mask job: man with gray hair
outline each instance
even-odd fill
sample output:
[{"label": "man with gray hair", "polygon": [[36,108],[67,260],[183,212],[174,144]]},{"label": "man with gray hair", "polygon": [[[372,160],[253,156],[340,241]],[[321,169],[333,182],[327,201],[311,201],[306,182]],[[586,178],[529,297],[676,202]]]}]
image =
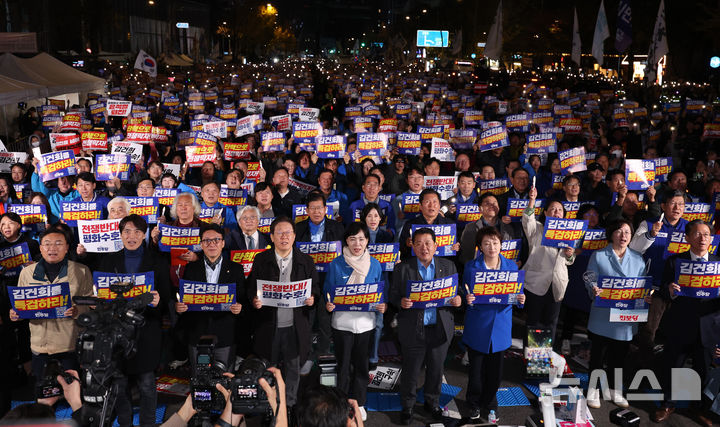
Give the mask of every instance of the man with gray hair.
[{"label": "man with gray hair", "polygon": [[258,208],[254,206],[246,206],[239,209],[236,214],[236,218],[240,229],[233,229],[226,233],[225,239],[226,243],[226,249],[229,251],[237,250],[260,249],[266,248],[270,243],[269,237],[265,234],[259,232],[258,227],[259,227],[260,213]]}]

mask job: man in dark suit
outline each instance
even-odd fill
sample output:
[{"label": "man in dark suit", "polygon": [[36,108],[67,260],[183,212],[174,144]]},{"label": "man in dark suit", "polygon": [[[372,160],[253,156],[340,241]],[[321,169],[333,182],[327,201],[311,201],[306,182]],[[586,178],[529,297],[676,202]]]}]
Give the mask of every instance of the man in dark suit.
[{"label": "man in dark suit", "polygon": [[265,249],[271,242],[268,236],[258,230],[259,225],[260,213],[257,207],[251,206],[246,206],[239,209],[236,216],[239,227],[239,230],[235,229],[228,232],[225,237],[225,247],[226,251],[255,249]]},{"label": "man in dark suit", "polygon": [[289,173],[286,167],[280,167],[274,171],[272,179],[273,189],[273,197],[272,202],[273,210],[276,216],[284,215],[292,218],[293,209],[293,205],[301,204],[303,197],[296,189],[289,187]]},{"label": "man in dark suit", "polygon": [[201,232],[201,240],[202,256],[197,260],[188,264],[183,276],[183,280],[219,284],[229,284],[234,283],[236,287],[236,302],[230,306],[230,312],[188,312],[188,306],[178,301],[175,308],[177,313],[183,313],[181,318],[189,347],[189,358],[194,372],[196,364],[198,340],[203,336],[212,335],[216,336],[215,351],[215,360],[222,362],[231,371],[232,349],[234,344],[236,315],[240,314],[245,293],[245,278],[243,268],[240,264],[232,262],[229,257],[221,255],[224,247],[223,230],[218,224],[211,223],[203,226]]},{"label": "man in dark suit", "polygon": [[[286,384],[287,405],[291,407],[296,404],[300,367],[306,360],[311,347],[310,312],[321,287],[315,265],[311,257],[298,250],[294,245],[296,233],[294,223],[288,217],[282,216],[275,219],[270,227],[271,239],[274,245],[273,249],[259,253],[254,260],[247,287],[248,297],[256,311],[253,349],[255,354],[268,360],[275,366],[282,364],[281,368]],[[305,302],[304,306],[293,308],[280,308],[264,306],[258,297],[257,281],[292,282],[312,279],[312,294]]]},{"label": "man in dark suit", "polygon": [[[341,223],[326,218],[326,201],[324,195],[318,192],[313,192],[308,195],[307,202],[307,208],[308,218],[300,222],[296,225],[297,236],[296,241],[301,242],[310,242],[343,241],[344,227]],[[313,312],[317,319],[317,328],[319,333],[318,342],[317,353],[322,354],[329,353],[331,333],[330,314],[323,306],[318,305]],[[319,279],[321,287],[325,280],[325,273],[319,273]],[[310,368],[307,364],[304,371]],[[311,325],[315,320],[311,318]]]},{"label": "man in dark suit", "polygon": [[[446,259],[433,256],[437,248],[434,232],[428,228],[422,228],[415,232],[412,239],[413,248],[417,256],[399,264],[396,268],[390,293],[390,302],[400,309],[398,315],[398,334],[403,358],[400,382],[400,390],[402,405],[401,424],[411,424],[415,400],[417,380],[424,361],[426,366],[424,389],[425,402],[424,407],[437,420],[443,415],[439,405],[444,361],[453,336],[454,326],[453,315],[449,307],[423,309],[413,309],[413,302],[408,298],[407,285],[409,281],[424,281],[447,277],[457,273],[454,263]],[[457,295],[448,302],[449,306],[458,307],[461,303],[461,297]]]},{"label": "man in dark suit", "polygon": [[[420,215],[405,222],[399,240],[401,251],[401,256],[403,260],[410,258],[412,243],[410,236],[413,225],[426,225],[455,224],[453,220],[447,218],[440,213],[441,203],[440,195],[434,189],[426,188],[421,192],[419,197],[420,209]],[[460,249],[460,245],[457,241],[453,248],[457,251]]]},{"label": "man in dark suit", "polygon": [[[711,226],[701,220],[694,220],[685,225],[686,239],[690,246],[690,250],[668,259],[665,264],[660,291],[672,303],[665,313],[662,323],[667,338],[660,364],[660,379],[666,399],[658,410],[653,415],[653,422],[663,422],[675,411],[675,402],[670,400],[671,386],[670,381],[672,368],[682,368],[688,357],[692,358],[692,367],[704,382],[713,354],[702,346],[700,320],[703,316],[716,313],[720,310],[720,298],[697,298],[676,295],[681,289],[675,281],[675,267],[677,259],[705,262],[720,261],[720,257],[710,254],[708,251],[713,235]],[[705,405],[694,401],[692,413],[697,422],[702,425],[711,426],[713,422],[706,416]]]},{"label": "man in dark suit", "polygon": [[133,214],[121,219],[119,226],[120,235],[123,242],[123,249],[114,253],[103,254],[99,259],[99,263],[96,271],[122,275],[130,273],[137,274],[152,272],[154,276],[153,302],[142,313],[146,323],[139,329],[136,347],[136,353],[123,364],[122,371],[125,376],[120,382],[120,394],[117,400],[116,407],[120,424],[126,425],[132,422],[132,395],[127,387],[129,379],[137,382],[140,398],[140,425],[154,424],[157,399],[155,379],[155,371],[160,363],[162,352],[162,317],[170,308],[175,298],[171,289],[168,264],[158,253],[151,250],[145,243],[143,239],[149,226],[144,219],[138,215]]},{"label": "man in dark suit", "polygon": [[499,205],[501,217],[507,215],[507,203],[510,198],[521,199],[527,199],[529,198],[528,194],[530,183],[529,173],[523,167],[516,167],[510,174],[510,181],[512,185],[508,191],[496,197]]}]

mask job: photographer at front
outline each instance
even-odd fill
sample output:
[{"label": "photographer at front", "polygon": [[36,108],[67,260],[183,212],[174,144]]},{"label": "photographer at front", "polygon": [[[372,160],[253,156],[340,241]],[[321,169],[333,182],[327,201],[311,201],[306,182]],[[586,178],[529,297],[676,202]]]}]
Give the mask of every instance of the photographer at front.
[{"label": "photographer at front", "polygon": [[[129,386],[131,379],[136,382],[139,390],[140,400],[139,420],[141,426],[154,425],[157,400],[155,377],[155,370],[159,364],[162,352],[162,314],[167,311],[172,299],[172,295],[169,276],[169,268],[165,260],[155,252],[146,247],[144,240],[148,226],[143,217],[133,214],[122,219],[119,224],[120,235],[123,243],[123,249],[114,253],[104,254],[101,258],[97,271],[119,274],[138,274],[153,272],[154,278],[153,302],[142,312],[145,322],[139,330],[135,355],[124,361],[121,369],[125,377],[121,382],[121,388],[116,405],[119,426],[132,425],[132,397]],[[123,387],[127,393],[122,393]],[[108,206],[112,205],[116,197]]]},{"label": "photographer at front", "polygon": [[[318,273],[312,258],[295,247],[295,225],[287,216],[280,216],[273,221],[270,227],[270,234],[274,249],[261,252],[255,257],[247,285],[248,299],[252,298],[256,321],[254,331],[253,351],[258,356],[268,360],[275,366],[281,365],[286,384],[287,407],[295,406],[300,378],[299,373],[300,367],[307,359],[312,343],[310,324],[310,313],[319,289]],[[312,294],[304,301],[304,305],[293,308],[278,308],[264,305],[259,297],[257,281],[293,282],[306,280],[311,278]]]},{"label": "photographer at front", "polygon": [[[334,311],[336,307],[331,301],[326,301],[326,310],[333,313],[331,323],[335,352],[338,362],[338,388],[359,402],[363,421],[368,417],[364,408],[366,397],[369,367],[369,349],[374,335],[376,317],[373,311],[358,312],[348,311]],[[354,284],[377,283],[383,279],[382,265],[366,250],[370,238],[367,226],[361,223],[354,222],[348,226],[343,239],[344,246],[342,255],[333,260],[330,264],[324,285],[324,295],[335,294],[337,286]],[[371,309],[383,313],[386,309],[385,303],[381,302]]]},{"label": "photographer at front", "polygon": [[222,227],[215,223],[203,225],[200,233],[202,254],[198,260],[187,265],[183,279],[187,281],[217,284],[235,284],[236,299],[234,303],[230,305],[230,311],[197,312],[189,311],[188,305],[181,302],[175,304],[176,313],[182,314],[186,341],[189,345],[189,357],[194,375],[196,369],[197,353],[197,344],[202,336],[215,336],[217,340],[215,344],[215,360],[223,363],[225,367],[229,367],[230,363],[235,334],[235,316],[241,312],[242,306],[242,298],[245,294],[245,278],[243,268],[240,264],[234,263],[222,254],[225,244]]},{"label": "photographer at front", "polygon": [[[24,287],[64,283],[69,283],[70,296],[89,296],[93,295],[92,275],[89,269],[83,265],[67,259],[70,243],[70,237],[59,228],[51,227],[40,238],[41,259],[36,263],[23,268],[19,275],[18,286]],[[65,317],[56,319],[38,319],[30,321],[30,342],[32,354],[32,371],[36,378],[43,378],[45,364],[50,360],[55,358],[64,369],[78,369],[78,362],[75,350],[78,332],[78,327],[74,320],[80,312],[87,310],[86,307],[73,306],[65,311]],[[17,321],[19,317],[15,310],[11,309],[10,320]],[[55,399],[48,403],[54,403]]]}]

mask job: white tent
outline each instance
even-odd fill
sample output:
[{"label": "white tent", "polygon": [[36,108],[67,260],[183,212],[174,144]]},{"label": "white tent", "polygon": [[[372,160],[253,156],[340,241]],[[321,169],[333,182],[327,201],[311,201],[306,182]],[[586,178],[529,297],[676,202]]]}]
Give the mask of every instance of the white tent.
[{"label": "white tent", "polygon": [[8,77],[0,75],[0,105],[13,104],[23,101],[47,96],[47,89],[43,86],[27,82],[25,82]]},{"label": "white tent", "polygon": [[47,92],[44,96],[53,96],[71,93],[96,91],[104,88],[105,80],[88,74],[73,68],[45,53],[41,53],[31,58],[20,58],[7,52],[0,56],[0,75],[46,87]]}]

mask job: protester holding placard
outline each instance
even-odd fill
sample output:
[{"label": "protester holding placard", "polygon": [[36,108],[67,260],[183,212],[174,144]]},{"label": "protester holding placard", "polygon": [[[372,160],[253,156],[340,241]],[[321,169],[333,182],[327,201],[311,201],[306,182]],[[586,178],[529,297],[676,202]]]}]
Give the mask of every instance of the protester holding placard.
[{"label": "protester holding placard", "polygon": [[[720,261],[720,257],[710,254],[708,250],[713,237],[710,225],[700,220],[695,220],[685,225],[686,239],[690,246],[688,251],[669,258],[664,265],[660,293],[672,301],[665,312],[663,324],[666,340],[664,350],[660,362],[660,383],[664,390],[670,390],[671,369],[684,367],[688,358],[693,358],[692,367],[704,383],[712,359],[720,357],[716,342],[707,342],[706,334],[712,337],[718,312],[718,297],[702,298],[677,295],[682,290],[676,281],[677,274],[676,265],[681,261],[690,261],[704,263],[715,263]],[[661,406],[652,416],[652,421],[661,422],[668,418],[675,410],[676,403],[666,394]],[[702,401],[691,401],[691,413],[704,425],[712,425],[707,415],[706,403]],[[702,318],[707,318],[708,322],[703,326]]]},{"label": "protester holding placard", "polygon": [[[368,227],[361,223],[352,223],[346,229],[343,238],[343,254],[330,263],[324,283],[323,293],[331,297],[331,301],[326,299],[325,309],[333,314],[331,322],[335,354],[338,361],[338,388],[357,401],[364,421],[368,417],[364,408],[366,397],[368,373],[369,369],[367,348],[369,348],[376,325],[376,315],[371,311],[335,311],[336,304],[348,297],[337,296],[337,287],[343,287],[343,295],[353,296],[367,294],[366,286],[355,286],[351,291],[343,285],[354,285],[373,284],[382,281],[382,269],[379,262],[368,253],[367,246],[370,240]],[[371,310],[383,313],[386,307],[383,298],[371,305]]]},{"label": "protester holding placard", "polygon": [[[396,230],[402,231],[406,221],[415,218],[420,212],[419,196],[423,189],[424,181],[424,176],[421,170],[416,167],[410,167],[407,172],[407,176],[406,180],[408,189],[394,198],[391,203],[396,219]],[[399,237],[400,233],[395,234]]]},{"label": "protester holding placard", "polygon": [[[435,190],[426,188],[421,192],[419,197],[420,211],[420,215],[406,222],[400,234],[399,241],[401,249],[401,254],[404,260],[410,258],[412,244],[411,233],[412,225],[433,225],[454,224],[454,222],[442,215],[440,211],[441,201],[440,196]],[[451,249],[455,251],[460,250],[460,243],[456,242]]]},{"label": "protester holding placard", "polygon": [[[300,368],[306,361],[312,345],[310,315],[316,298],[319,294],[319,283],[318,274],[312,259],[294,246],[296,238],[295,226],[290,218],[282,216],[275,219],[270,227],[270,235],[274,246],[273,250],[264,251],[255,257],[250,275],[248,279],[247,294],[255,310],[255,316],[253,353],[266,359],[275,366],[280,365],[286,381],[286,393],[288,406],[292,406],[296,403],[300,377]],[[304,305],[294,308],[280,308],[264,305],[258,296],[262,294],[262,289],[258,287],[258,281],[270,281],[288,284],[305,280],[311,280],[311,296],[304,301]]]},{"label": "protester holding placard", "polygon": [[335,177],[333,171],[326,169],[320,171],[317,179],[318,185],[318,190],[325,196],[327,204],[333,207],[333,213],[336,220],[342,222],[344,217],[350,215],[348,195],[334,188],[335,184]]},{"label": "protester holding placard", "polygon": [[33,158],[33,165],[36,171],[31,175],[31,184],[33,192],[39,192],[47,197],[51,209],[48,213],[51,224],[56,224],[61,216],[62,210],[61,205],[63,201],[71,201],[79,197],[79,191],[72,189],[76,178],[73,176],[66,176],[58,178],[56,188],[47,187],[37,173],[39,163],[37,158]]},{"label": "protester holding placard", "polygon": [[[504,353],[511,346],[512,332],[512,304],[475,304],[475,272],[496,270],[509,271],[517,271],[518,267],[516,263],[503,257],[500,253],[502,242],[502,235],[494,226],[480,228],[476,234],[477,257],[464,265],[463,284],[458,290],[465,295],[467,306],[464,323],[463,342],[468,350],[469,369],[466,399],[470,407],[469,419],[477,420],[482,416],[486,417],[490,410],[497,410],[496,394],[502,378]],[[517,297],[517,301],[521,306],[525,301],[525,295],[521,293]]]},{"label": "protester holding placard", "polygon": [[529,174],[526,170],[520,167],[516,167],[510,174],[510,180],[512,185],[508,191],[498,196],[497,199],[499,204],[500,210],[503,214],[507,211],[507,203],[510,198],[521,199],[528,199],[528,190],[531,183],[530,181]]},{"label": "protester holding placard", "polygon": [[2,240],[0,240],[0,249],[3,249],[25,243],[28,245],[30,255],[33,261],[36,261],[40,259],[40,249],[36,240],[32,239],[30,235],[22,231],[22,220],[18,214],[13,212],[6,212],[0,216],[0,232],[2,235]]},{"label": "protester holding placard", "polygon": [[568,283],[568,273],[567,266],[573,263],[575,259],[573,248],[561,248],[545,246],[541,244],[543,238],[545,218],[563,218],[565,214],[562,204],[558,201],[548,201],[540,220],[536,220],[534,207],[537,191],[536,187],[531,187],[529,193],[529,203],[522,216],[522,224],[530,251],[528,259],[523,268],[526,272],[525,293],[527,298],[525,308],[527,315],[526,323],[529,327],[540,327],[552,330],[550,336],[554,338],[562,300]]},{"label": "protester holding placard", "polygon": [[[664,196],[661,205],[662,211],[659,218],[650,218],[640,223],[630,244],[630,248],[642,254],[646,262],[650,262],[648,275],[653,277],[653,285],[655,289],[661,288],[661,278],[665,256],[666,247],[670,241],[669,237],[674,232],[684,232],[688,221],[682,218],[685,206],[685,193],[678,191],[667,191]],[[652,299],[652,303],[649,310],[648,322],[640,326],[638,337],[645,351],[650,351],[654,346],[655,333],[660,324],[664,312],[670,302],[665,293],[655,292]]]},{"label": "protester holding placard", "polygon": [[[588,264],[587,271],[594,273],[595,282],[586,283],[590,297],[594,298],[606,291],[598,287],[598,279],[604,276],[634,278],[644,276],[647,267],[640,253],[628,248],[633,234],[632,224],[626,220],[620,220],[609,224],[606,230],[607,239],[609,243],[607,247],[593,252]],[[587,328],[591,342],[590,371],[605,368],[609,379],[615,368],[623,368],[629,349],[630,343],[638,329],[637,322],[611,322],[611,308],[598,306],[594,300],[591,307]],[[628,402],[622,395],[622,390],[610,389],[609,396],[602,397],[612,399],[614,403],[621,407],[628,407]],[[592,388],[588,390],[587,401],[589,407],[600,408],[600,394],[598,388]]]},{"label": "protester holding placard", "polygon": [[[411,424],[413,416],[413,410],[416,400],[416,387],[423,361],[426,367],[424,387],[425,408],[436,420],[442,416],[442,410],[439,406],[439,402],[445,357],[453,336],[454,324],[453,315],[450,307],[415,309],[407,291],[409,282],[414,281],[429,281],[446,278],[458,274],[454,263],[446,259],[434,256],[437,246],[434,232],[427,228],[421,228],[414,233],[411,241],[416,257],[409,258],[398,266],[395,272],[388,300],[399,309],[397,318],[398,326],[398,336],[403,356],[400,383],[400,390],[402,409],[400,420],[401,424]],[[461,298],[457,295],[447,301],[448,306],[457,307],[461,305]]]},{"label": "protester holding placard", "polygon": [[302,195],[294,188],[288,186],[290,174],[287,168],[281,167],[274,171],[272,176],[273,192],[273,196],[272,205],[275,216],[285,216],[292,217],[293,205],[300,204],[302,203]]},{"label": "protester holding placard", "polygon": [[[35,263],[24,268],[20,273],[18,284],[19,288],[53,284],[68,283],[71,296],[88,296],[93,294],[92,277],[89,269],[83,265],[67,259],[71,238],[62,230],[54,227],[47,230],[40,238],[40,250],[42,257]],[[36,378],[41,378],[47,361],[51,359],[57,359],[65,369],[78,369],[79,367],[75,351],[78,329],[74,319],[88,307],[73,306],[65,311],[64,317],[55,319],[36,319],[30,321],[30,332],[32,356],[32,371]],[[10,312],[10,319],[16,322],[19,318],[16,306]],[[58,398],[53,398],[52,404]]]},{"label": "protester holding placard", "polygon": [[199,217],[200,221],[216,223],[228,229],[233,230],[237,228],[237,222],[233,210],[219,202],[220,192],[220,185],[216,182],[212,181],[202,185],[200,194],[202,199],[201,210]]},{"label": "protester holding placard", "polygon": [[[235,302],[229,305],[229,311],[188,311],[188,305],[181,301],[175,303],[175,310],[179,313],[185,335],[185,339],[189,346],[188,356],[194,372],[196,366],[197,352],[197,344],[202,336],[210,335],[216,337],[214,359],[220,361],[227,367],[231,367],[235,334],[235,316],[241,313],[245,299],[245,277],[242,266],[231,261],[230,257],[223,256],[224,243],[223,230],[218,224],[207,224],[202,226],[201,237],[202,254],[199,259],[188,264],[183,277],[183,281],[199,282],[213,284],[235,284]],[[245,346],[246,342],[238,345]]]},{"label": "protester holding placard", "polygon": [[[173,298],[169,277],[169,267],[164,259],[147,247],[144,241],[148,225],[140,215],[124,215],[119,225],[120,233],[124,248],[117,252],[105,254],[101,257],[96,271],[113,273],[119,276],[152,272],[153,276],[153,301],[142,313],[145,320],[144,324],[139,330],[135,354],[124,363],[122,370],[127,379],[123,381],[116,406],[120,425],[129,425],[132,419],[132,398],[128,385],[130,381],[136,382],[140,396],[140,425],[154,424],[157,401],[157,394],[155,386],[155,370],[161,362],[162,348],[162,314],[167,313]],[[108,206],[110,210],[113,203],[119,199],[113,199]]]},{"label": "protester holding placard", "polygon": [[[519,223],[506,223],[501,220],[499,204],[496,196],[490,193],[483,193],[478,199],[478,203],[481,215],[480,219],[467,225],[462,232],[460,240],[460,246],[459,261],[465,264],[475,258],[477,245],[476,238],[478,231],[485,227],[493,227],[499,231],[503,240],[519,239],[523,238],[522,228]],[[525,258],[527,251],[527,243],[523,240],[523,256],[520,258]]]}]

